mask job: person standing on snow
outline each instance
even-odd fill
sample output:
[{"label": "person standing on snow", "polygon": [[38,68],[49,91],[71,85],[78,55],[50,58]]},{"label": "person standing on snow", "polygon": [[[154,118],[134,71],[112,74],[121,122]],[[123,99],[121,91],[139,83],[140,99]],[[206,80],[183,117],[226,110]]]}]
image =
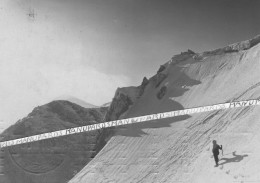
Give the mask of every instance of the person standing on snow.
[{"label": "person standing on snow", "polygon": [[212,150],[214,158],[216,165],[217,167],[218,165],[218,161],[219,161],[218,157],[219,153],[219,149],[222,150],[222,144],[220,147],[217,143],[216,140],[213,140],[213,146]]}]

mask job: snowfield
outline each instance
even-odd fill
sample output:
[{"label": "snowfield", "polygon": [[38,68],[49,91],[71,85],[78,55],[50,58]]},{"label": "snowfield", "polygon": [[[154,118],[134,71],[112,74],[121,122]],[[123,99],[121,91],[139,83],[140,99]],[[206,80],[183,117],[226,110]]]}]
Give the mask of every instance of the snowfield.
[{"label": "snowfield", "polygon": [[[239,108],[201,113],[158,120],[150,121],[138,124],[130,124],[118,129],[116,133],[105,146],[70,182],[71,183],[143,183],[178,183],[182,182],[193,183],[224,183],[241,182],[260,183],[260,106],[252,106],[251,107]],[[209,52],[195,56],[176,57],[177,61],[172,60],[164,64],[165,68],[161,73],[168,76],[157,86],[150,79],[142,95],[137,99],[124,115],[124,118],[182,109],[228,102],[260,98],[260,45],[254,43],[251,48],[247,47],[232,45],[227,52]],[[223,157],[221,151],[219,157],[219,167],[214,167],[215,163],[211,151],[213,139],[217,140],[218,144],[223,145]],[[229,51],[232,47],[240,50]],[[161,98],[157,98],[159,91]]]}]

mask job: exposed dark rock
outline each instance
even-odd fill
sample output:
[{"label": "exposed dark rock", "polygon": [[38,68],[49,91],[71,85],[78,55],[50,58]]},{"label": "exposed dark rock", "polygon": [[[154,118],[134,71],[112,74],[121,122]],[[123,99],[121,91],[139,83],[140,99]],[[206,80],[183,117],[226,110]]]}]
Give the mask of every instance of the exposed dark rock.
[{"label": "exposed dark rock", "polygon": [[174,64],[176,64],[186,60],[193,57],[195,54],[196,56],[196,53],[189,49],[187,49],[189,50],[185,52],[181,52],[181,54],[174,55],[171,59],[171,63]]},{"label": "exposed dark rock", "polygon": [[189,49],[188,50],[187,52],[190,54],[195,54],[195,52]]},{"label": "exposed dark rock", "polygon": [[260,35],[257,36],[250,40],[250,47],[252,47],[260,43]]},{"label": "exposed dark rock", "polygon": [[144,76],[141,86],[146,86],[149,82],[149,80],[145,77]]},{"label": "exposed dark rock", "polygon": [[120,89],[117,89],[115,96],[113,99],[111,104],[106,115],[106,121],[108,121],[117,120],[123,112],[124,113],[129,107],[129,106],[133,104],[133,102],[129,96],[125,93],[121,92]]},{"label": "exposed dark rock", "polygon": [[236,52],[249,49],[254,46],[260,43],[260,35],[259,35],[255,37],[254,38],[249,40],[243,41],[229,45],[223,48],[216,49],[211,51],[207,51],[200,54],[201,56],[205,56],[216,55],[228,53]]},{"label": "exposed dark rock", "polygon": [[163,65],[162,64],[157,72],[157,74],[163,71],[163,69],[164,71],[166,67]]},{"label": "exposed dark rock", "polygon": [[185,52],[181,52],[181,55],[191,55],[195,54],[195,52],[189,49]]},{"label": "exposed dark rock", "polygon": [[[129,108],[134,102],[137,98],[139,89],[136,87],[128,87],[124,88],[118,88],[107,112],[105,117],[105,121],[111,121],[119,119],[121,115],[123,115]],[[100,147],[97,147],[97,151],[100,151],[101,149],[115,133],[116,127],[109,127],[111,128],[106,128],[102,129],[102,132],[98,138],[98,143]]]},{"label": "exposed dark rock", "polygon": [[138,97],[142,96],[147,85],[148,85],[149,81],[146,77],[144,77],[142,83],[138,88],[139,88],[139,95],[138,93],[139,96]]},{"label": "exposed dark rock", "polygon": [[163,97],[166,93],[167,92],[167,88],[168,87],[164,86],[163,87],[162,86],[157,94],[157,97],[159,100],[163,98]]}]

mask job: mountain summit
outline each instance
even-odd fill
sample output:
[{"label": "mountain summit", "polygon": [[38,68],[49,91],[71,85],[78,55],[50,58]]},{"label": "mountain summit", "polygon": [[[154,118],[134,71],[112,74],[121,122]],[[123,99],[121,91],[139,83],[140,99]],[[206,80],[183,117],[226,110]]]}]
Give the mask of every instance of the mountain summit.
[{"label": "mountain summit", "polygon": [[[138,124],[127,125],[122,128],[116,128],[105,146],[69,183],[101,183],[105,182],[122,183],[144,182],[155,183],[161,182],[214,183],[243,182],[250,181],[260,182],[259,176],[260,168],[260,136],[259,131],[260,127],[259,118],[260,120],[259,106],[215,111],[151,121]],[[237,43],[218,49],[201,53],[196,53],[190,50],[174,56],[166,63],[160,66],[157,73],[149,79],[145,78],[140,86],[132,87],[118,88],[106,116],[106,120],[112,120],[162,112],[235,101],[260,98],[260,71],[260,35],[252,39]],[[220,158],[219,167],[215,167],[211,149],[213,139],[224,146],[224,154]]]}]

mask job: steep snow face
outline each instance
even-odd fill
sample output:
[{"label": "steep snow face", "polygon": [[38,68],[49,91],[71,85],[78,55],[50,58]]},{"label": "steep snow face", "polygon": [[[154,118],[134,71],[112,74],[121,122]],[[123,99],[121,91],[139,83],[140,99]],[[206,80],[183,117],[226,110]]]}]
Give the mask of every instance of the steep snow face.
[{"label": "steep snow face", "polygon": [[[117,129],[116,133],[94,159],[73,178],[69,183],[94,183],[123,182],[127,183],[140,182],[168,182],[221,183],[248,181],[260,182],[260,132],[260,120],[259,106],[234,109],[208,112],[136,124],[127,125],[123,128]],[[185,59],[181,59],[177,62],[173,59],[165,64],[165,69],[160,69],[159,73],[150,79],[141,97],[135,101],[124,117],[130,117],[153,113],[214,104],[239,100],[260,99],[260,45],[254,44],[251,48],[238,50],[234,52],[222,53],[201,54],[197,56],[193,53],[185,53]],[[212,157],[211,147],[213,138],[224,147],[224,156],[220,155],[220,167],[214,167],[215,163]],[[159,75],[167,76],[161,80]]]}]

